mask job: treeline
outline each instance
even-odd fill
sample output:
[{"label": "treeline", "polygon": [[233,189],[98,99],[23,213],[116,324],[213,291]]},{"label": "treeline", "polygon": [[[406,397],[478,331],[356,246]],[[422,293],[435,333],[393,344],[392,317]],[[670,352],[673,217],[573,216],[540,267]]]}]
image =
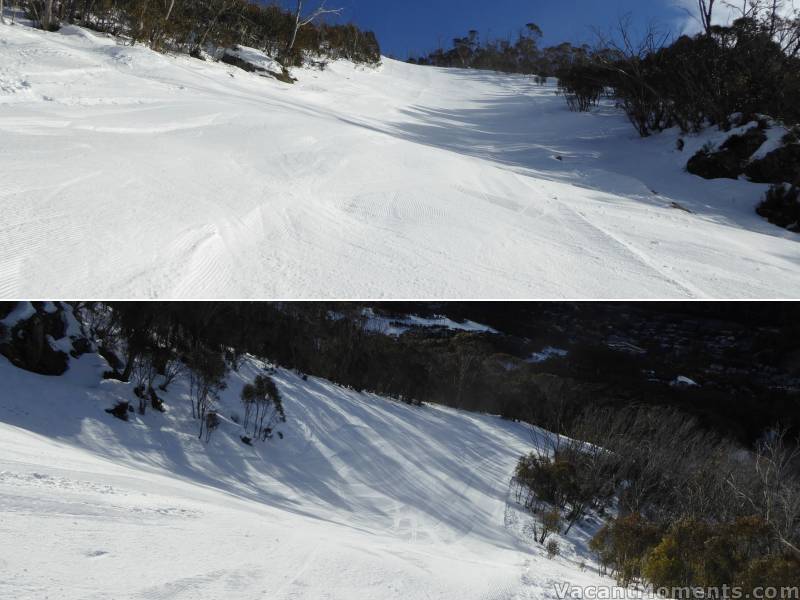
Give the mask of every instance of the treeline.
[{"label": "treeline", "polygon": [[126,38],[132,43],[144,43],[157,50],[183,52],[200,57],[204,51],[241,45],[260,49],[277,58],[286,66],[299,65],[308,57],[343,58],[362,63],[379,63],[380,48],[374,32],[360,30],[353,24],[333,25],[320,22],[326,13],[339,11],[326,11],[323,4],[309,14],[304,12],[304,2],[298,2],[296,11],[290,12],[276,5],[243,0],[168,0],[155,2],[148,0],[22,0],[20,4],[31,19],[44,29],[53,30],[66,23],[79,25]]},{"label": "treeline", "polygon": [[[221,422],[216,406],[230,370],[238,370],[243,356],[241,345],[242,325],[235,327],[239,317],[247,317],[232,304],[212,303],[182,304],[135,302],[80,303],[75,306],[74,314],[112,368],[103,377],[133,383],[138,402],[136,408],[124,400],[108,411],[122,420],[128,420],[128,413],[135,410],[144,415],[148,408],[162,412],[166,409],[159,395],[167,390],[179,375],[187,379],[193,419],[197,419],[199,430],[198,437],[208,439]],[[240,423],[245,433],[242,439],[245,443],[272,438],[274,425],[286,419],[280,393],[268,372],[256,376],[253,382],[245,385],[241,394],[244,420]],[[225,329],[234,325],[233,332]]]},{"label": "treeline", "polygon": [[455,39],[450,49],[438,49],[425,56],[409,59],[413,64],[495,70],[512,73],[535,74],[542,84],[545,77],[558,77],[560,90],[573,110],[587,111],[604,97],[614,98],[640,134],[644,136],[677,125],[685,131],[695,131],[710,124],[728,128],[733,115],[766,115],[792,123],[800,122],[800,14],[791,14],[788,0],[751,0],[742,4],[741,16],[729,26],[712,25],[716,1],[698,0],[704,31],[696,36],[682,36],[668,44],[669,38],[652,28],[637,40],[629,25],[623,23],[613,36],[599,39],[594,47],[566,43],[540,49],[541,30],[534,24],[528,24],[515,40],[481,40],[479,33],[473,30],[467,36]]},{"label": "treeline", "polygon": [[[623,355],[607,347],[602,336],[571,346],[568,359],[551,360],[540,365],[525,362],[532,350],[526,339],[544,335],[541,344],[553,343],[547,327],[569,326],[569,332],[605,331],[604,324],[618,320],[620,309],[610,315],[593,308],[535,306],[504,323],[504,311],[493,311],[500,321],[495,326],[504,326],[517,335],[485,335],[463,332],[412,331],[398,337],[371,332],[365,325],[364,305],[348,303],[202,303],[180,304],[158,302],[143,304],[113,303],[110,307],[120,321],[129,311],[134,322],[122,328],[128,317],[121,321],[121,333],[133,339],[132,354],[114,367],[126,378],[131,378],[139,328],[148,331],[144,339],[165,338],[159,345],[178,349],[178,356],[192,346],[185,340],[197,338],[217,352],[229,354],[228,363],[234,365],[246,352],[300,372],[315,375],[354,389],[374,392],[413,404],[430,402],[527,421],[560,431],[588,405],[621,407],[634,402],[676,406],[699,417],[707,429],[723,431],[748,444],[780,415],[794,428],[800,420],[796,396],[756,387],[748,374],[736,379],[726,375],[731,388],[717,389],[710,385],[684,390],[648,380],[650,370],[696,368],[703,365],[704,346],[700,345],[679,364],[675,356]],[[776,336],[766,335],[758,347],[741,352],[755,352],[761,360],[780,361],[781,350],[772,356]],[[676,313],[675,320],[688,318]]]},{"label": "treeline", "polygon": [[590,54],[591,50],[588,46],[576,46],[566,43],[551,47],[540,48],[542,32],[538,25],[529,22],[518,34],[515,40],[507,39],[494,40],[482,38],[477,30],[470,31],[466,36],[454,39],[450,49],[439,48],[426,55],[409,58],[410,63],[421,65],[452,68],[469,68],[531,75],[535,74],[543,78],[555,76],[560,70]]},{"label": "treeline", "polygon": [[[800,449],[779,426],[766,432],[751,451],[703,429],[683,413],[667,409],[637,407],[614,411],[591,409],[571,425],[572,439],[539,440],[534,453],[519,460],[515,480],[518,500],[531,511],[538,541],[543,543],[551,533],[566,532],[591,511],[607,520],[589,544],[604,570],[614,576],[622,586],[642,582],[663,590],[664,597],[687,597],[675,595],[678,588],[703,591],[691,597],[707,597],[709,589],[738,586],[744,595],[759,587],[793,588],[796,597],[800,571]],[[610,506],[616,507],[616,517],[608,518]]]},{"label": "treeline", "polygon": [[650,32],[641,43],[634,44],[626,34],[621,35],[625,43],[588,53],[557,71],[561,90],[573,109],[586,111],[604,96],[613,97],[624,111],[640,135],[645,136],[676,125],[686,132],[699,130],[709,124],[728,129],[733,121],[765,114],[792,124],[800,120],[800,20],[791,22],[793,42],[782,45],[776,37],[773,21],[765,15],[739,18],[729,27],[712,26],[705,32],[692,37],[684,36],[667,46],[661,46],[654,32]]}]

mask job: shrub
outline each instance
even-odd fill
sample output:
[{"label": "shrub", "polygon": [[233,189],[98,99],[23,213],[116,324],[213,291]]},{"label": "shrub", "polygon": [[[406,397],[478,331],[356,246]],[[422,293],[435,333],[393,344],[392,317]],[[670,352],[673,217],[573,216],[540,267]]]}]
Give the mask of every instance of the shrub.
[{"label": "shrub", "polygon": [[642,576],[642,564],[649,551],[660,542],[662,530],[656,525],[647,521],[639,513],[635,513],[615,519],[606,524],[593,538],[590,543],[590,549],[596,553],[601,564],[605,569],[610,568],[617,579],[623,585],[627,585]]},{"label": "shrub", "polygon": [[556,509],[552,509],[550,510],[541,512],[539,517],[540,523],[539,543],[545,544],[544,543],[551,534],[560,532],[561,522],[561,517],[560,512]]},{"label": "shrub", "polygon": [[205,419],[205,434],[206,442],[208,442],[212,433],[218,428],[221,423],[218,413],[214,411],[211,411],[206,414]]},{"label": "shrub", "polygon": [[285,414],[280,393],[273,379],[266,375],[257,375],[253,382],[245,385],[241,393],[241,400],[244,406],[244,414],[243,427],[247,430],[252,424],[253,437],[266,439],[272,436],[272,426],[276,421],[285,422]]},{"label": "shrub", "polygon": [[559,84],[559,92],[565,96],[570,110],[577,112],[586,112],[597,105],[605,90],[603,73],[599,66],[588,63],[572,65],[558,72]]},{"label": "shrub", "polygon": [[109,409],[106,409],[106,412],[121,420],[128,421],[129,407],[129,403],[126,401],[120,401],[113,407]]},{"label": "shrub", "polygon": [[771,186],[764,199],[755,210],[759,215],[765,218],[771,223],[795,232],[800,232],[800,188],[783,184]]},{"label": "shrub", "polygon": [[752,181],[762,183],[787,183],[800,185],[800,144],[787,144],[771,152],[764,157],[753,161],[747,165],[745,172]]},{"label": "shrub", "polygon": [[675,587],[688,586],[699,580],[702,569],[702,560],[705,541],[711,536],[708,528],[702,523],[692,520],[685,520],[675,524],[669,532],[647,556],[643,562],[642,574],[657,587]]},{"label": "shrub", "polygon": [[554,558],[559,554],[560,549],[558,543],[554,540],[552,540],[547,543],[546,547],[547,553],[548,558],[552,560]]},{"label": "shrub", "polygon": [[566,460],[556,460],[532,454],[520,459],[516,469],[516,477],[522,484],[530,488],[536,495],[539,500],[560,508],[564,508],[570,496],[574,495],[575,467]]},{"label": "shrub", "polygon": [[[771,532],[767,523],[758,516],[737,518],[734,522],[710,524],[694,519],[684,519],[673,525],[657,546],[649,554],[644,562],[643,575],[657,587],[719,587],[741,581],[743,573],[747,572],[753,561],[760,563],[770,550]],[[772,564],[772,557],[768,562]]]},{"label": "shrub", "polygon": [[166,410],[163,402],[158,396],[153,388],[151,387],[148,392],[151,401],[151,405],[153,409],[158,411],[162,413],[166,412]]},{"label": "shrub", "polygon": [[798,573],[800,573],[800,559],[787,555],[771,555],[751,561],[737,579],[737,584],[746,590],[770,587],[789,588],[798,586]]}]

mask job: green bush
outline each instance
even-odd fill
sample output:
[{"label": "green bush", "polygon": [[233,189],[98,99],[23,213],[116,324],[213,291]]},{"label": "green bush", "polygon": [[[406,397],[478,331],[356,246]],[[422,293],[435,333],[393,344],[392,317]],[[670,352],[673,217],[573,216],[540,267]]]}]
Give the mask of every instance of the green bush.
[{"label": "green bush", "polygon": [[645,558],[651,549],[655,547],[661,540],[662,529],[655,524],[647,521],[638,512],[609,521],[590,541],[590,549],[595,552],[602,566],[606,569],[610,569],[622,586],[642,577],[642,566]]},{"label": "green bush", "polygon": [[752,578],[755,571],[752,565],[761,565],[766,559],[768,566],[777,564],[775,557],[766,558],[770,553],[772,536],[768,524],[757,516],[739,518],[732,522],[712,524],[693,519],[685,519],[675,523],[652,551],[644,559],[642,575],[656,587],[718,587],[742,583]]}]

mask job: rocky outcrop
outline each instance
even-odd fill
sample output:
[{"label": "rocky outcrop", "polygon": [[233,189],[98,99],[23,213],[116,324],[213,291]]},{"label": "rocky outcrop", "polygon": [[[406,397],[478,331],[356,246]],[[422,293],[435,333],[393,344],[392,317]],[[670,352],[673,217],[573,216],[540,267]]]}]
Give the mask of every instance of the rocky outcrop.
[{"label": "rocky outcrop", "polygon": [[[292,84],[296,81],[289,73],[287,69],[275,63],[276,67],[274,70],[265,68],[248,60],[240,55],[234,50],[226,50],[220,58],[221,62],[234,66],[248,72],[256,73],[263,76],[274,78],[282,82]],[[280,66],[280,70],[276,69]]]},{"label": "rocky outcrop", "polygon": [[66,307],[61,303],[41,302],[4,304],[0,307],[3,317],[0,323],[0,355],[4,356],[17,367],[40,374],[55,376],[63,374],[68,368],[71,355],[76,358],[92,350],[92,343],[82,335],[74,331],[68,331],[66,310],[72,311],[70,307]]},{"label": "rocky outcrop", "polygon": [[739,135],[733,135],[716,151],[712,152],[707,149],[701,150],[690,159],[687,165],[687,170],[691,173],[707,179],[714,179],[723,178],[736,179],[744,173],[752,155],[760,148],[767,139],[766,133],[759,127],[754,127]]}]

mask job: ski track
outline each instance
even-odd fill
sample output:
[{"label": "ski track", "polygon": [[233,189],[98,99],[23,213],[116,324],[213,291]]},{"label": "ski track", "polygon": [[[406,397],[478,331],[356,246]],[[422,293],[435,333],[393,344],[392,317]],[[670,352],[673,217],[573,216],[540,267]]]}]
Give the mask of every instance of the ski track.
[{"label": "ski track", "polygon": [[7,220],[0,228],[0,296],[149,297],[554,297],[721,297],[796,297],[800,292],[800,254],[797,236],[763,222],[753,209],[765,187],[745,182],[705,182],[682,171],[687,157],[716,132],[687,137],[685,153],[675,151],[676,131],[639,141],[623,117],[607,105],[590,115],[570,114],[551,86],[537,87],[527,78],[489,73],[416,67],[386,59],[377,70],[336,62],[325,71],[297,70],[298,83],[292,87],[224,65],[154,53],[143,47],[118,46],[111,39],[71,26],[53,34],[10,25],[0,28],[0,207]]}]

